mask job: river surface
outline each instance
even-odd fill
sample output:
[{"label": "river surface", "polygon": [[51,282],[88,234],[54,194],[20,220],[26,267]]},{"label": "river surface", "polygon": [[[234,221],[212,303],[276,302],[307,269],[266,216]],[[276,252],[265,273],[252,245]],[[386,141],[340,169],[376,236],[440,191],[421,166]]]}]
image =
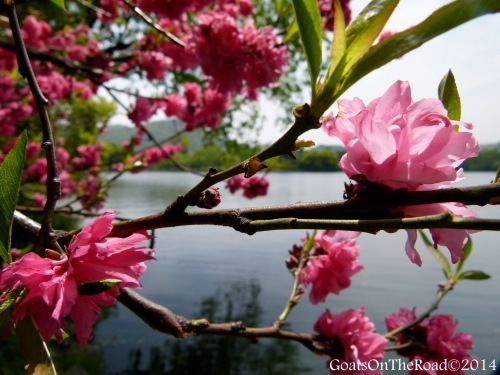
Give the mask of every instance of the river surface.
[{"label": "river surface", "polygon": [[[156,261],[149,262],[147,271],[142,278],[144,289],[141,293],[156,302],[164,305],[177,314],[192,318],[208,318],[215,321],[244,319],[249,325],[266,326],[272,323],[281,312],[289,294],[292,278],[283,264],[289,249],[306,234],[304,230],[266,232],[248,236],[225,227],[197,226],[156,230]],[[255,345],[246,340],[203,337],[178,340],[153,331],[124,307],[119,305],[111,311],[112,317],[101,322],[96,330],[94,343],[101,348],[108,374],[285,374],[328,373],[325,369],[326,359],[316,356],[294,343],[277,343],[270,339]],[[312,332],[315,321],[326,308],[335,313],[365,305],[367,314],[381,333],[385,332],[383,316],[398,311],[400,307],[416,308],[417,313],[425,311],[433,301],[437,285],[443,278],[439,265],[419,241],[419,247],[424,263],[421,269],[410,262],[403,251],[407,235],[402,231],[394,234],[380,233],[376,235],[362,234],[358,241],[361,248],[360,259],[365,269],[352,278],[352,287],[328,299],[326,303],[314,306],[304,297],[290,315],[287,328],[306,333]],[[465,268],[484,271],[493,277],[485,281],[463,281],[441,303],[439,313],[455,315],[459,322],[457,331],[473,334],[475,343],[474,355],[488,365],[494,360],[500,359],[500,250],[498,233],[482,232],[473,235],[474,251]],[[145,172],[138,175],[126,176],[115,184],[105,207],[115,209],[120,216],[135,218],[160,211],[178,195],[186,192],[199,180],[198,176],[174,172]],[[238,194],[232,195],[221,185],[223,200],[219,208],[284,204],[306,201],[342,199],[345,174],[336,173],[272,173],[268,176],[271,182],[268,196],[249,200]],[[460,185],[476,185],[490,182],[495,173],[468,173]],[[481,216],[487,218],[500,218],[500,208],[491,206],[477,209]]]}]

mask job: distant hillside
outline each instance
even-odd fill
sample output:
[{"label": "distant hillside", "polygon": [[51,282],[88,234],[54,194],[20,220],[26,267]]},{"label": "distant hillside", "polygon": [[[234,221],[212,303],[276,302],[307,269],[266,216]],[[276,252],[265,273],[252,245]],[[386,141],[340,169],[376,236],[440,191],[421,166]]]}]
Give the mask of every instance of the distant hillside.
[{"label": "distant hillside", "polygon": [[[161,142],[178,134],[184,129],[184,124],[180,121],[174,118],[170,118],[164,120],[152,121],[145,126],[157,141]],[[107,143],[119,144],[120,146],[124,141],[128,141],[133,137],[136,132],[136,128],[122,125],[112,125],[107,128],[107,133],[100,135],[100,140]],[[190,150],[194,150],[203,147],[202,136],[201,131],[195,131],[184,133],[180,137],[176,137],[168,142],[173,143],[181,141],[188,141]],[[152,146],[153,142],[148,139],[147,135],[145,135],[139,148],[144,148]]]}]

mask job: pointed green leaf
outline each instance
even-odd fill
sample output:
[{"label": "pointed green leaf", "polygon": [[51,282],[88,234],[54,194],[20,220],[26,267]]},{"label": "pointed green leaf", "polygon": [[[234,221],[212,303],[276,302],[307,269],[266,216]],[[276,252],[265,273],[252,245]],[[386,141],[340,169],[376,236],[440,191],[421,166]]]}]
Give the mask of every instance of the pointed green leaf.
[{"label": "pointed green leaf", "polygon": [[3,327],[7,321],[11,318],[13,311],[16,305],[20,300],[24,293],[24,289],[16,289],[14,290],[9,290],[5,292],[2,296],[2,300],[0,302],[0,327]]},{"label": "pointed green leaf", "polygon": [[344,68],[344,72],[350,69],[353,64],[358,61],[360,57],[364,55],[373,44],[380,34],[400,0],[373,0],[366,6],[360,14],[351,24],[346,31],[347,37],[346,65]]},{"label": "pointed green leaf", "polygon": [[27,315],[25,319],[16,322],[15,327],[15,332],[19,347],[24,356],[26,372],[31,375],[56,375],[56,370],[52,361],[47,345],[42,339],[30,315]]},{"label": "pointed green leaf", "polygon": [[[328,69],[327,75],[324,86],[318,96],[318,105],[313,105],[313,111],[320,116],[334,102],[337,96],[335,94],[336,88],[348,73],[353,65],[367,52],[382,31],[389,18],[398,4],[400,0],[373,0],[366,6],[360,14],[350,25],[346,30],[339,30],[335,29],[335,34],[334,43],[332,51],[336,55]],[[336,17],[335,22],[335,26],[337,26],[338,19]],[[336,7],[336,15],[340,13]],[[336,33],[341,32],[339,36]],[[338,54],[341,50],[342,54]]]},{"label": "pointed green leaf", "polygon": [[452,120],[460,120],[461,116],[461,103],[459,94],[458,90],[453,73],[449,69],[449,72],[444,76],[439,85],[438,90],[438,96],[441,101],[448,112],[448,117]]},{"label": "pointed green leaf", "polygon": [[485,280],[491,278],[491,276],[487,274],[482,271],[476,270],[468,270],[470,271],[465,271],[458,276],[456,280]]},{"label": "pointed green leaf", "polygon": [[437,260],[440,264],[444,275],[448,280],[452,275],[452,272],[450,263],[446,257],[439,249],[435,248],[433,244],[427,236],[421,229],[419,232],[424,243],[430,252]]},{"label": "pointed green leaf", "polygon": [[65,2],[65,0],[50,0],[52,4],[58,8],[63,11],[66,11]]},{"label": "pointed green leaf", "polygon": [[286,33],[283,40],[284,43],[288,43],[294,40],[299,35],[299,31],[298,24],[296,19],[294,19],[292,23],[288,26]]},{"label": "pointed green leaf", "polygon": [[11,263],[10,248],[11,234],[14,211],[16,207],[21,179],[21,173],[24,165],[25,157],[25,151],[27,140],[26,132],[22,132],[12,150],[8,153],[0,167],[0,257],[7,263]]},{"label": "pointed green leaf", "polygon": [[78,290],[78,294],[83,295],[93,295],[98,294],[114,287],[120,284],[122,280],[116,279],[106,279],[104,280],[87,282],[78,284],[77,288]]},{"label": "pointed green leaf", "polygon": [[302,43],[306,56],[311,83],[313,97],[315,97],[316,83],[320,70],[322,59],[322,37],[323,35],[321,18],[318,5],[317,0],[293,0],[293,4],[297,22]]},{"label": "pointed green leaf", "polygon": [[344,14],[339,0],[334,0],[335,13],[334,24],[334,31],[332,44],[330,56],[330,62],[325,80],[332,74],[336,66],[344,56],[347,44],[346,37],[346,27]]},{"label": "pointed green leaf", "polygon": [[335,93],[335,100],[344,92],[356,82],[372,71],[405,54],[415,49],[431,39],[473,19],[487,14],[500,12],[500,8],[498,0],[457,0],[438,9],[422,22],[408,29],[393,35],[373,46],[351,69],[341,87]]},{"label": "pointed green leaf", "polygon": [[471,236],[468,236],[468,239],[463,249],[463,257],[458,263],[456,268],[455,275],[461,274],[460,273],[466,261],[472,252],[473,244]]}]

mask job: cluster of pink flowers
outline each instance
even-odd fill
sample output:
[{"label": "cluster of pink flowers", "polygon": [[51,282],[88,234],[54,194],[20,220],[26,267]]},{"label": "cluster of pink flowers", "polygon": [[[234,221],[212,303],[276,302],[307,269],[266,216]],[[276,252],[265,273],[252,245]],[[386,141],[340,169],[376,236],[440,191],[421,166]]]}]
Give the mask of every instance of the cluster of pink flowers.
[{"label": "cluster of pink flowers", "polygon": [[[141,2],[145,9],[162,17],[158,22],[161,27],[174,33],[185,44],[185,48],[181,48],[170,41],[158,38],[157,33],[147,33],[140,42],[141,50],[136,53],[136,65],[145,71],[148,79],[163,79],[166,70],[190,71],[200,66],[206,82],[202,85],[192,82],[187,83],[184,88],[185,94],[167,94],[165,112],[169,115],[176,116],[186,123],[187,131],[201,125],[213,128],[219,125],[222,113],[226,111],[231,100],[236,95],[242,93],[251,99],[256,99],[260,89],[274,85],[284,71],[288,55],[286,47],[280,44],[272,27],[257,28],[251,20],[246,20],[241,27],[241,18],[250,15],[254,9],[250,0],[237,1],[187,1],[168,7],[163,2],[151,1]],[[183,22],[187,12],[196,12],[196,23]],[[152,45],[156,46],[154,52],[148,51]],[[213,6],[206,11],[209,2]]]},{"label": "cluster of pink flowers", "polygon": [[196,50],[200,65],[206,75],[210,77],[211,86],[225,94],[236,94],[244,90],[249,98],[256,99],[258,88],[267,86],[275,82],[282,74],[286,64],[287,54],[286,46],[278,46],[277,38],[272,28],[268,27],[257,29],[251,21],[247,21],[242,29],[238,26],[235,19],[226,13],[218,12],[206,12],[198,16],[199,25],[193,32],[191,43]]},{"label": "cluster of pink flowers", "polygon": [[177,144],[168,144],[164,145],[160,148],[158,147],[154,147],[148,148],[134,155],[131,159],[127,161],[127,165],[135,165],[132,172],[137,172],[159,162],[159,161],[170,158],[177,153],[182,150],[183,146],[180,142]]},{"label": "cluster of pink flowers", "polygon": [[[323,127],[329,135],[338,137],[345,145],[347,152],[341,159],[340,166],[350,179],[355,181],[357,189],[367,188],[368,184],[379,184],[395,189],[406,189],[410,191],[427,190],[448,186],[462,177],[462,170],[457,168],[466,159],[477,155],[479,151],[478,142],[468,130],[473,126],[467,123],[450,120],[442,103],[436,99],[424,99],[414,102],[411,97],[410,85],[406,82],[398,81],[387,90],[385,94],[366,105],[358,98],[351,100],[339,100],[339,113],[335,116],[330,116],[323,119]],[[451,253],[453,263],[461,258],[462,250],[469,232],[465,230],[451,230],[431,229],[431,233],[436,246],[440,244],[447,246]],[[404,218],[450,211],[458,216],[467,217],[475,216],[474,212],[459,204],[430,204],[403,208],[400,213]],[[409,239],[405,248],[411,261],[421,266],[421,259],[415,248],[416,231],[408,230]]]},{"label": "cluster of pink flowers", "polygon": [[253,176],[245,179],[242,175],[237,175],[228,180],[226,184],[226,188],[233,194],[238,190],[242,190],[245,197],[251,199],[259,196],[263,196],[267,195],[269,185],[269,181],[264,177],[258,176]]},{"label": "cluster of pink flowers", "polygon": [[[322,314],[314,325],[314,329],[319,335],[317,341],[317,345],[325,352],[329,355],[331,359],[327,361],[327,367],[332,369],[332,373],[340,373],[333,370],[334,367],[343,368],[351,368],[353,364],[364,364],[368,363],[372,360],[381,360],[384,356],[387,339],[382,335],[375,333],[375,326],[365,315],[365,311],[363,307],[358,310],[350,309],[336,315],[327,310]],[[343,374],[350,374],[354,375],[361,374],[381,374],[381,371],[361,368],[340,372]],[[329,366],[335,362],[335,366]]]},{"label": "cluster of pink flowers", "polygon": [[[108,211],[84,228],[72,241],[63,255],[51,250],[47,252],[48,257],[43,258],[34,253],[26,254],[0,271],[0,291],[4,291],[3,299],[8,291],[24,289],[24,297],[17,305],[12,315],[12,320],[22,320],[29,316],[32,316],[44,340],[48,341],[53,336],[62,341],[62,328],[65,324],[65,318],[70,317],[74,324],[77,342],[83,346],[91,337],[91,329],[99,314],[102,306],[109,306],[115,303],[121,287],[137,288],[141,286],[138,279],[146,268],[144,261],[154,259],[154,253],[150,248],[137,246],[150,238],[145,232],[135,233],[126,238],[107,238],[113,227],[112,223],[116,215],[112,211]],[[100,282],[112,283],[104,290],[88,291],[85,287]]]},{"label": "cluster of pink flowers", "polygon": [[187,82],[184,86],[184,95],[176,93],[167,95],[162,104],[167,115],[171,116],[175,116],[185,123],[186,130],[189,131],[201,126],[212,128],[217,127],[220,123],[222,115],[229,107],[229,98],[220,92],[211,88],[204,90],[199,84],[192,82]]},{"label": "cluster of pink flowers", "polygon": [[[100,194],[101,180],[99,175],[102,145],[98,143],[92,144],[81,145],[77,147],[75,155],[73,158],[64,146],[64,141],[59,138],[58,145],[55,150],[57,166],[60,174],[61,190],[61,197],[66,198],[75,193],[84,209],[99,209],[106,196]],[[28,165],[23,172],[22,178],[24,183],[45,184],[47,179],[47,161],[38,143],[34,142],[29,142],[27,146],[26,159]],[[38,207],[43,207],[46,201],[45,195],[39,192],[35,192],[30,196]]]},{"label": "cluster of pink flowers", "polygon": [[315,245],[310,254],[310,258],[300,274],[300,282],[304,285],[312,284],[311,291],[309,297],[311,303],[316,304],[325,301],[329,293],[339,294],[341,290],[348,288],[351,284],[351,277],[363,269],[363,267],[358,261],[359,248],[356,244],[356,239],[360,233],[358,232],[328,230],[320,231],[315,237]]},{"label": "cluster of pink flowers", "polygon": [[[461,369],[444,368],[440,365],[446,360],[458,360],[458,363],[467,363],[474,358],[469,352],[473,347],[473,338],[470,334],[462,333],[454,333],[458,323],[451,315],[437,314],[427,319],[405,331],[396,335],[396,344],[412,344],[397,352],[401,355],[409,358],[411,362],[418,361],[423,363],[419,368],[437,368],[433,371],[423,372],[434,375],[456,375],[464,373]],[[385,317],[387,328],[390,332],[400,326],[416,321],[417,317],[414,309],[410,310],[402,307],[399,312]],[[423,373],[417,370],[414,370],[409,373],[415,375]]]}]

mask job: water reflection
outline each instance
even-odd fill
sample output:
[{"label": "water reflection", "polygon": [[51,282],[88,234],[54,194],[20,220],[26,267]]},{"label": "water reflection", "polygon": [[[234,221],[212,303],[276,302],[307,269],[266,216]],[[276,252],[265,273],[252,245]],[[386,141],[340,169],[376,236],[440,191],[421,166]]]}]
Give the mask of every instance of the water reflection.
[{"label": "water reflection", "polygon": [[[125,370],[113,373],[113,375],[178,375],[202,373],[206,375],[240,375],[249,374],[288,375],[309,373],[310,370],[301,366],[298,345],[290,342],[274,340],[263,341],[256,344],[247,339],[227,337],[201,336],[188,338],[184,340],[168,339],[160,346],[154,346],[147,349],[139,348],[131,350],[128,355],[128,363]],[[259,282],[255,280],[243,280],[231,283],[224,287],[218,289],[214,295],[202,300],[199,312],[192,316],[203,317],[215,322],[242,321],[248,326],[260,326],[263,311],[259,299],[261,288]]]}]

